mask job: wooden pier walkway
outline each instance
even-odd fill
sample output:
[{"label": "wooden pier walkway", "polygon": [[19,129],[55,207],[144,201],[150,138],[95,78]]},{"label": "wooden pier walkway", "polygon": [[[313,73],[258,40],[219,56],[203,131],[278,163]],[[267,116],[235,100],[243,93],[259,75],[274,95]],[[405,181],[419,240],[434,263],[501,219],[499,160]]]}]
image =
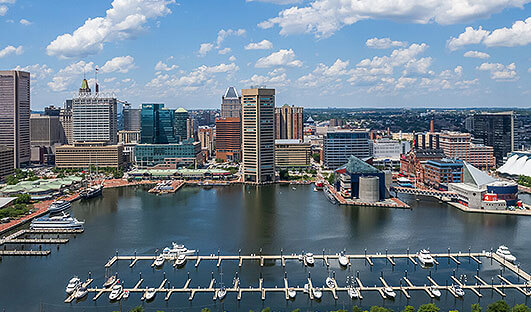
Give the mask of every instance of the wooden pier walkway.
[{"label": "wooden pier walkway", "polygon": [[[65,244],[69,242],[69,238],[59,238],[59,234],[76,234],[83,233],[84,229],[39,229],[41,230],[23,229],[25,230],[20,230],[10,235],[0,239],[0,246],[9,244],[30,245],[59,244]],[[0,256],[46,256],[50,254],[51,250],[0,250]],[[22,238],[23,236],[30,235],[36,235],[41,234],[41,238]],[[44,238],[44,235],[50,235],[52,234],[56,234],[58,238]]]}]

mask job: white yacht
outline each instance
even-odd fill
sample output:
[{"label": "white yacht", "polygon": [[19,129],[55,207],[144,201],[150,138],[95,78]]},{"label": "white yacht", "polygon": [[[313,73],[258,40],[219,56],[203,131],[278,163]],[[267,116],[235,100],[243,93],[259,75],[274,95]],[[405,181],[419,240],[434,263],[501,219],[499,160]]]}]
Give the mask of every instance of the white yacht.
[{"label": "white yacht", "polygon": [[303,291],[304,293],[308,293],[309,291],[309,285],[307,282],[304,286],[304,290]]},{"label": "white yacht", "polygon": [[86,287],[79,287],[74,295],[77,300],[81,299],[88,295],[88,288]]},{"label": "white yacht", "polygon": [[305,261],[307,265],[312,266],[315,264],[315,261],[313,253],[306,253],[305,256]]},{"label": "white yacht", "polygon": [[124,290],[123,293],[122,298],[124,299],[128,299],[129,295],[130,295],[130,291],[128,290]]},{"label": "white yacht", "polygon": [[352,287],[349,287],[347,291],[349,296],[351,299],[355,299],[359,297],[359,294],[356,288],[351,286]]},{"label": "white yacht", "polygon": [[321,299],[322,297],[322,290],[319,288],[313,288],[312,291],[313,295],[315,299]]},{"label": "white yacht", "polygon": [[175,266],[180,267],[184,266],[187,260],[186,255],[182,254],[178,256],[175,263]]},{"label": "white yacht", "polygon": [[347,256],[346,256],[344,252],[340,252],[342,253],[340,254],[338,260],[340,265],[344,267],[347,267],[349,262],[349,260]]},{"label": "white yacht", "polygon": [[463,297],[465,294],[463,289],[458,285],[452,285],[452,288],[455,294],[459,297]]},{"label": "white yacht", "polygon": [[158,268],[162,267],[164,263],[165,260],[163,256],[161,255],[160,255],[155,259],[154,264],[154,266]]},{"label": "white yacht", "polygon": [[103,287],[106,288],[107,288],[111,286],[115,283],[117,279],[115,275],[112,275],[104,282]]},{"label": "white yacht", "polygon": [[383,290],[387,298],[392,299],[394,299],[396,296],[396,294],[394,290],[390,287],[385,287]]},{"label": "white yacht", "polygon": [[110,295],[109,293],[109,298],[112,302],[113,301],[117,300],[122,293],[123,291],[123,287],[121,284],[117,284],[113,286]]},{"label": "white yacht", "polygon": [[184,245],[175,243],[176,242],[172,242],[172,248],[167,247],[163,249],[163,254],[164,258],[168,259],[168,258],[172,259],[176,258],[180,255],[192,255],[197,251],[193,250],[188,250]]},{"label": "white yacht", "polygon": [[69,282],[65,290],[65,292],[69,295],[70,295],[76,291],[81,285],[81,280],[76,276],[74,276]]},{"label": "white yacht", "polygon": [[218,290],[217,294],[217,298],[220,300],[223,300],[225,297],[227,293],[227,291],[225,287],[223,286]]},{"label": "white yacht", "polygon": [[430,250],[425,249],[421,249],[417,254],[417,258],[423,267],[433,266],[434,264],[434,260],[429,251]]},{"label": "white yacht", "polygon": [[502,245],[497,249],[496,254],[501,257],[507,261],[511,262],[515,262],[516,261],[516,257],[513,255],[511,253],[507,247],[503,245]]},{"label": "white yacht", "polygon": [[55,201],[49,206],[48,211],[51,214],[58,213],[71,208],[71,203],[68,201],[60,200],[56,200],[58,201]]},{"label": "white yacht", "polygon": [[288,291],[288,295],[290,299],[295,299],[296,295],[296,292],[294,288],[289,288]]},{"label": "white yacht", "polygon": [[440,298],[441,297],[441,293],[439,289],[437,287],[433,286],[430,287],[430,291],[436,298]]},{"label": "white yacht", "polygon": [[154,288],[148,288],[145,293],[144,296],[144,297],[146,301],[150,301],[154,299],[156,294],[156,289]]},{"label": "white yacht", "polygon": [[335,288],[335,284],[333,279],[330,276],[326,278],[325,283],[326,284],[328,288]]},{"label": "white yacht", "polygon": [[30,229],[83,229],[84,222],[78,220],[63,212],[61,216],[54,216],[44,217],[38,218],[32,221],[30,225]]}]

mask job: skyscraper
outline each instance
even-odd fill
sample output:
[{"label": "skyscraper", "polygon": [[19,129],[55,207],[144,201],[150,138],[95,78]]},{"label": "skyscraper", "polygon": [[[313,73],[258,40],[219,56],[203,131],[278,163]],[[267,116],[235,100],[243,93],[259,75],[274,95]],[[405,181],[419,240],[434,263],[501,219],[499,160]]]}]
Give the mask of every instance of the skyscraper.
[{"label": "skyscraper", "polygon": [[351,154],[362,159],[370,156],[369,135],[369,130],[329,130],[324,140],[323,147],[323,162],[325,167],[329,169],[335,169],[347,163]]},{"label": "skyscraper", "polygon": [[123,114],[124,124],[124,130],[129,131],[140,131],[141,123],[141,111],[142,110],[138,109],[131,108],[129,104],[126,106],[124,106]]},{"label": "skyscraper", "polygon": [[174,134],[178,142],[180,142],[186,140],[188,136],[187,128],[189,115],[187,110],[183,108],[178,108],[174,113]]},{"label": "skyscraper", "polygon": [[0,71],[0,145],[4,145],[13,149],[14,157],[14,167],[18,168],[30,163],[30,73],[21,71],[9,70],[11,71]]},{"label": "skyscraper", "polygon": [[502,113],[486,113],[474,115],[473,130],[474,128],[473,134],[476,139],[482,139],[484,144],[488,146],[492,146],[494,150],[494,156],[498,165],[503,163],[503,159],[508,153],[513,151],[514,147],[514,125],[513,112],[504,112]]},{"label": "skyscraper", "polygon": [[275,89],[257,88],[251,89],[242,89],[243,118],[242,123],[243,135],[243,173],[245,182],[257,183],[272,182],[275,178],[274,143],[275,138],[274,123],[275,93]]},{"label": "skyscraper", "polygon": [[157,144],[178,143],[178,139],[175,137],[174,128],[174,111],[170,109],[165,109],[164,104],[158,103],[151,103],[147,104],[142,104],[141,115],[141,135],[140,140],[142,144]]},{"label": "skyscraper", "polygon": [[220,118],[216,120],[216,130],[215,134],[216,150],[216,159],[220,159],[224,161],[241,161],[241,155],[242,142],[241,133],[241,119],[233,117],[234,118]]},{"label": "skyscraper", "polygon": [[296,139],[303,140],[303,107],[290,106],[286,104],[281,107],[275,108],[275,123],[276,139]]},{"label": "skyscraper", "polygon": [[201,148],[202,150],[207,151],[209,158],[212,153],[213,149],[213,129],[210,127],[206,126],[202,126],[198,128],[198,139],[201,144]]},{"label": "skyscraper", "polygon": [[235,87],[228,87],[225,93],[222,97],[221,112],[221,118],[241,118],[241,108],[242,110],[241,102],[241,98],[238,94]]},{"label": "skyscraper", "polygon": [[117,99],[113,97],[106,97],[99,93],[92,94],[86,79],[84,79],[80,88],[78,96],[72,100],[73,138],[74,142],[100,142],[106,144],[117,144]]}]

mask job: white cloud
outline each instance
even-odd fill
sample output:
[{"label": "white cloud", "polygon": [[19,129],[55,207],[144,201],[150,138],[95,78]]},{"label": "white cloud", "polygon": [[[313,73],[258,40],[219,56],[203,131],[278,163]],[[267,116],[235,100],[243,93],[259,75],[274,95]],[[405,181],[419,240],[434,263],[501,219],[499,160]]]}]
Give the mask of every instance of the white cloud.
[{"label": "white cloud", "polygon": [[0,5],[0,16],[4,16],[7,12],[8,11],[8,7],[4,5]]},{"label": "white cloud", "polygon": [[151,19],[163,16],[172,12],[167,6],[176,0],[152,0],[148,1],[136,0],[114,0],[112,3],[112,8],[107,10],[105,17],[88,18],[83,25],[77,29],[71,34],[64,34],[59,36],[49,44],[46,48],[48,55],[53,55],[62,58],[85,56],[95,54],[99,52],[103,49],[105,43],[117,41],[135,37],[141,32],[145,30],[145,24]]},{"label": "white cloud", "polygon": [[240,69],[235,63],[226,64],[222,63],[222,64],[211,66],[202,65],[189,72],[179,71],[179,74],[171,75],[159,73],[156,77],[146,84],[147,87],[154,87],[159,88],[164,86],[168,87],[185,88],[185,91],[192,91],[209,83],[213,83],[215,79],[213,79],[216,74],[223,73],[230,75]]},{"label": "white cloud", "polygon": [[225,39],[230,36],[242,36],[246,33],[245,29],[240,29],[236,30],[230,29],[226,30],[222,29],[218,32],[217,41],[216,39],[217,46],[218,48]]},{"label": "white cloud", "polygon": [[232,51],[231,48],[227,47],[218,51],[218,54],[224,55],[230,53]]},{"label": "white cloud", "polygon": [[101,72],[106,73],[116,72],[125,73],[129,72],[130,70],[134,68],[135,64],[134,63],[134,58],[130,56],[122,56],[120,57],[116,57],[108,61],[100,68]]},{"label": "white cloud", "polygon": [[450,50],[455,50],[466,45],[483,43],[482,44],[488,47],[499,46],[510,47],[527,45],[531,43],[531,16],[524,21],[518,21],[514,22],[511,28],[502,28],[491,31],[483,30],[481,26],[476,30],[471,27],[466,27],[465,32],[460,34],[457,38],[452,37],[448,42],[448,46]]},{"label": "white cloud", "polygon": [[464,53],[464,57],[475,58],[486,59],[490,57],[490,55],[484,52],[476,51],[468,51]]},{"label": "white cloud", "polygon": [[280,5],[293,4],[300,3],[303,1],[301,0],[246,0],[246,2],[254,2],[252,1],[260,2],[264,2],[276,4]]},{"label": "white cloud", "polygon": [[16,70],[30,72],[32,80],[37,80],[46,78],[49,75],[54,71],[45,64],[39,65],[41,64],[35,64],[33,65],[29,65],[24,67],[18,66],[13,70]]},{"label": "white cloud", "polygon": [[13,4],[17,1],[15,0],[0,0],[0,4],[6,3],[9,4]]},{"label": "white cloud", "polygon": [[288,85],[292,82],[288,78],[286,73],[280,70],[275,69],[266,75],[260,75],[254,74],[250,79],[240,81],[247,86],[258,85],[265,85],[269,87],[283,87]]},{"label": "white cloud", "polygon": [[492,79],[497,80],[512,80],[517,78],[516,71],[516,67],[514,62],[508,65],[504,65],[499,63],[489,63],[487,62],[480,65],[477,69],[483,71],[489,71]]},{"label": "white cloud", "polygon": [[261,28],[270,28],[277,25],[281,28],[280,34],[285,35],[297,33],[312,33],[317,37],[328,37],[346,25],[350,25],[362,20],[373,19],[384,19],[402,22],[423,24],[434,22],[444,25],[467,22],[479,18],[486,18],[507,8],[517,7],[522,8],[530,0],[503,0],[499,1],[485,0],[468,1],[462,0],[434,0],[430,1],[418,0],[403,1],[371,0],[314,0],[307,5],[300,7],[295,6],[282,10],[277,16],[259,24]]},{"label": "white cloud", "polygon": [[19,55],[23,53],[23,47],[21,46],[16,47],[12,46],[7,46],[1,50],[0,51],[0,58],[2,58],[9,55],[14,53],[17,55]]},{"label": "white cloud", "polygon": [[261,68],[265,68],[275,66],[285,66],[300,67],[302,66],[302,62],[296,59],[294,51],[291,49],[287,50],[282,48],[280,51],[274,52],[268,56],[260,58],[256,63],[254,67]]},{"label": "white cloud", "polygon": [[80,61],[76,63],[73,63],[62,69],[53,77],[52,81],[48,83],[48,86],[54,91],[58,92],[67,90],[70,85],[83,74],[92,72],[94,68],[93,64],[95,63],[91,62]]},{"label": "white cloud", "polygon": [[208,52],[212,50],[214,46],[213,45],[212,43],[202,43],[198,52],[200,56],[205,56]]},{"label": "white cloud", "polygon": [[173,64],[175,65],[170,66],[165,63],[161,61],[159,61],[155,66],[155,68],[154,69],[158,71],[170,71],[178,68],[178,65]]},{"label": "white cloud", "polygon": [[229,61],[233,62],[236,61],[236,57],[233,55],[229,57]]},{"label": "white cloud", "polygon": [[18,22],[21,24],[25,26],[28,26],[32,24],[32,22],[29,22],[31,21],[24,19],[22,19]]},{"label": "white cloud", "polygon": [[369,39],[366,41],[366,46],[370,48],[381,49],[387,49],[393,47],[403,47],[407,46],[407,43],[402,41],[393,41],[389,38],[375,38],[377,37]]},{"label": "white cloud", "polygon": [[116,77],[107,77],[109,78],[105,78],[104,81],[105,83],[109,83],[115,81],[116,79]]},{"label": "white cloud", "polygon": [[273,44],[269,41],[265,39],[257,43],[254,43],[252,42],[245,46],[245,49],[248,50],[266,50],[271,49],[273,48]]},{"label": "white cloud", "polygon": [[322,63],[318,64],[314,70],[310,73],[299,78],[297,81],[302,87],[311,88],[319,86],[323,86],[329,89],[332,84],[336,84],[342,81],[342,77],[349,74],[353,71],[348,69],[349,61],[342,61],[341,59],[337,59],[332,65],[328,66]]}]

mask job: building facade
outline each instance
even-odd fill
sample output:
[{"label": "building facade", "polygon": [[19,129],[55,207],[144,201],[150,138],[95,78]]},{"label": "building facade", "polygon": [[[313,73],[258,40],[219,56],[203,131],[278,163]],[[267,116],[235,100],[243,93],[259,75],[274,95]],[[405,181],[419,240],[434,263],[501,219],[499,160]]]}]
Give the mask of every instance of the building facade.
[{"label": "building facade", "polygon": [[241,101],[241,97],[239,96],[235,87],[228,87],[225,93],[222,97],[221,112],[221,118],[241,118],[242,108]]},{"label": "building facade", "polygon": [[331,130],[327,132],[323,145],[323,163],[326,168],[331,169],[335,169],[347,163],[351,155],[361,158],[370,157],[369,134],[369,130]]},{"label": "building facade", "polygon": [[243,160],[243,176],[245,182],[254,183],[259,183],[274,182],[275,178],[274,144],[275,136],[274,127],[275,89],[255,88],[253,89],[242,89],[242,96],[243,112],[242,116]]},{"label": "building facade", "polygon": [[242,146],[241,123],[241,118],[230,117],[228,118],[220,118],[216,120],[215,143],[216,141],[216,158],[226,162],[240,161],[242,160],[241,153]]},{"label": "building facade", "polygon": [[14,170],[14,153],[13,148],[5,146],[6,145],[0,145],[0,181],[5,181],[5,178],[10,175],[13,174]]},{"label": "building facade", "polygon": [[486,113],[474,115],[474,120],[473,125],[474,129],[473,134],[476,139],[482,139],[484,145],[493,147],[493,151],[496,162],[499,165],[503,164],[504,158],[509,153],[513,151],[514,147],[514,123],[513,112],[507,112],[505,113]]},{"label": "building facade", "polygon": [[427,185],[436,189],[445,191],[448,190],[448,183],[461,183],[462,181],[463,162],[459,160],[455,160],[446,158],[439,160],[428,160],[424,166],[424,176],[423,183]]},{"label": "building facade", "polygon": [[186,166],[200,164],[201,147],[199,142],[194,142],[190,140],[186,140],[178,144],[140,144],[136,145],[134,154],[138,168],[147,168],[152,167],[170,162],[172,162]]},{"label": "building facade", "polygon": [[189,115],[188,111],[183,108],[178,108],[174,113],[174,134],[177,141],[178,142],[185,141],[188,137],[188,123]]},{"label": "building facade", "polygon": [[117,144],[117,100],[116,98],[97,93],[92,94],[87,82],[85,78],[81,86],[78,96],[72,100],[73,137],[74,142],[101,142],[112,145]]},{"label": "building facade", "polygon": [[127,105],[126,107],[125,105],[123,112],[124,130],[129,131],[140,131],[141,125],[141,109],[134,109],[129,106],[131,105]]},{"label": "building facade", "polygon": [[206,126],[202,126],[198,128],[198,139],[200,143],[202,151],[206,151],[206,152],[208,156],[212,155],[214,145],[214,141],[213,128]]},{"label": "building facade", "polygon": [[291,140],[283,139],[281,140],[275,140],[275,164],[276,168],[280,168],[284,169],[289,168],[306,168],[311,165],[310,161],[311,155],[311,143],[305,143],[301,140],[297,140],[293,139]]},{"label": "building facade", "polygon": [[303,140],[304,127],[303,124],[303,107],[290,106],[286,104],[281,107],[275,108],[275,139],[292,139]]},{"label": "building facade", "polygon": [[13,161],[16,168],[28,165],[30,161],[30,73],[21,71],[12,70],[8,71],[0,71],[0,145],[4,145],[13,149],[14,156]]},{"label": "building facade", "polygon": [[73,127],[72,110],[65,107],[65,108],[61,109],[60,112],[60,119],[61,125],[64,131],[65,143],[71,145],[73,144]]},{"label": "building facade", "polygon": [[61,144],[65,143],[64,131],[61,124],[59,116],[47,115],[31,114],[30,119],[30,136],[31,146],[45,146],[47,147],[52,146],[57,143]]},{"label": "building facade", "polygon": [[141,115],[141,121],[140,142],[143,144],[174,144],[179,142],[178,138],[175,137],[174,118],[174,110],[164,108],[164,104],[158,103],[148,103],[142,104]]},{"label": "building facade", "polygon": [[64,145],[56,148],[55,163],[57,168],[88,168],[92,166],[102,167],[122,168],[124,164],[123,151],[123,145],[110,145],[103,143],[90,142],[88,143],[77,143],[74,145]]}]

